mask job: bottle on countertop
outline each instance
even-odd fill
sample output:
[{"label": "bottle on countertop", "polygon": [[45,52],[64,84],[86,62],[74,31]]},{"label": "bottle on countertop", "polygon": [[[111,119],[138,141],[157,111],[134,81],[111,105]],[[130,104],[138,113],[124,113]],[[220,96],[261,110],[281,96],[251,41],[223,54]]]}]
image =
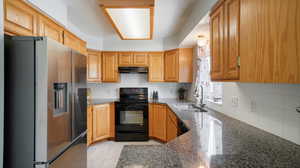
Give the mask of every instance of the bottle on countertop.
[{"label": "bottle on countertop", "polygon": [[157,101],[158,99],[158,91],[153,91],[152,97],[153,101]]}]

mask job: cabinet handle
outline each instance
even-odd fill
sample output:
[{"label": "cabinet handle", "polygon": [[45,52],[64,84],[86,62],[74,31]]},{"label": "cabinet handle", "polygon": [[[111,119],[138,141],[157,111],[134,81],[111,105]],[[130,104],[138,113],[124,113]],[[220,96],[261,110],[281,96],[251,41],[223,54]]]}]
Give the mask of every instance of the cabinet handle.
[{"label": "cabinet handle", "polygon": [[240,56],[238,56],[237,59],[237,67],[240,67]]}]

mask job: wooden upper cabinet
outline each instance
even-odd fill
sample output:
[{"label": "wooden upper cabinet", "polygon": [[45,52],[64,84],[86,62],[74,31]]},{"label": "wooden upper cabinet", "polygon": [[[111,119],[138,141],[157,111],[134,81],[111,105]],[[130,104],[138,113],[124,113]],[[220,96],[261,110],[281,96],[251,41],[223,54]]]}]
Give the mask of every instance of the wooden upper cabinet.
[{"label": "wooden upper cabinet", "polygon": [[65,45],[81,53],[86,55],[87,54],[86,43],[86,42],[80,39],[76,36],[75,35],[68,31],[64,30],[64,34],[63,32],[64,38],[64,45]]},{"label": "wooden upper cabinet", "polygon": [[165,52],[165,58],[164,65],[165,63],[164,74],[164,78],[166,82],[172,82],[191,83],[193,80],[193,49],[191,48],[182,48],[178,49],[172,50]]},{"label": "wooden upper cabinet", "polygon": [[286,0],[282,1],[266,0],[262,1],[258,0],[241,0],[240,36],[240,49],[241,63],[240,67],[241,71],[240,76],[242,82],[249,82],[294,83],[300,83],[300,32],[299,34],[300,26],[300,5],[299,0]]},{"label": "wooden upper cabinet", "polygon": [[139,66],[143,67],[148,66],[148,53],[146,52],[134,52],[133,55],[133,62],[134,66]]},{"label": "wooden upper cabinet", "polygon": [[119,66],[124,67],[132,66],[133,64],[133,53],[131,52],[119,52]]},{"label": "wooden upper cabinet", "polygon": [[179,80],[179,53],[177,49],[176,50],[166,51],[165,54],[165,71],[165,75],[164,77],[166,82],[178,82]]},{"label": "wooden upper cabinet", "polygon": [[148,66],[148,53],[146,52],[119,52],[119,66],[122,67],[144,67]]},{"label": "wooden upper cabinet", "polygon": [[118,53],[116,52],[102,52],[102,82],[117,82],[119,81],[118,64]]},{"label": "wooden upper cabinet", "polygon": [[92,122],[93,128],[92,134],[93,132],[92,139],[93,142],[105,139],[110,137],[110,105],[108,104],[102,104],[100,105],[94,105],[93,108],[93,113],[92,118],[93,116]]},{"label": "wooden upper cabinet", "polygon": [[4,0],[4,30],[5,34],[11,35],[24,36],[46,36],[59,42],[83,54],[87,55],[86,46],[86,42],[82,40],[61,26],[49,17],[40,12],[32,7],[30,4],[23,0]]},{"label": "wooden upper cabinet", "polygon": [[150,113],[149,120],[150,120],[149,127],[149,136],[153,137],[160,140],[164,142],[166,142],[167,134],[166,130],[167,118],[167,110],[166,105],[160,104],[150,104],[149,107],[149,115]]},{"label": "wooden upper cabinet", "polygon": [[86,51],[88,52],[87,59],[87,81],[90,82],[101,82],[101,60],[102,62],[101,51],[91,50],[90,49]]},{"label": "wooden upper cabinet", "polygon": [[226,0],[224,4],[225,8],[225,20],[224,26],[225,24],[225,33],[224,38],[225,36],[224,45],[224,76],[226,80],[238,80],[239,78],[239,62],[240,50],[239,46],[240,30],[239,31],[240,25],[240,0]]},{"label": "wooden upper cabinet", "polygon": [[163,82],[164,80],[164,52],[150,52],[148,56],[149,60],[149,64],[148,81],[151,82]]},{"label": "wooden upper cabinet", "polygon": [[46,36],[61,43],[63,43],[63,35],[64,29],[51,20],[41,15],[39,17],[39,22],[38,27],[39,31],[38,35],[41,36]]},{"label": "wooden upper cabinet", "polygon": [[4,3],[4,30],[6,34],[15,35],[32,36],[36,36],[37,34],[37,25],[38,13],[35,11],[28,5],[21,0],[5,0]]},{"label": "wooden upper cabinet", "polygon": [[224,68],[223,64],[224,54],[224,9],[223,2],[211,15],[210,26],[211,40],[211,79],[214,80],[220,80],[224,78]]},{"label": "wooden upper cabinet", "polygon": [[300,61],[299,46],[300,36],[298,32],[300,29],[300,9],[300,3],[295,0],[280,1],[266,0],[223,0],[216,5],[212,11],[211,16],[211,49],[212,55],[211,68],[211,74],[212,80],[234,81],[247,82],[276,83],[300,83]]}]

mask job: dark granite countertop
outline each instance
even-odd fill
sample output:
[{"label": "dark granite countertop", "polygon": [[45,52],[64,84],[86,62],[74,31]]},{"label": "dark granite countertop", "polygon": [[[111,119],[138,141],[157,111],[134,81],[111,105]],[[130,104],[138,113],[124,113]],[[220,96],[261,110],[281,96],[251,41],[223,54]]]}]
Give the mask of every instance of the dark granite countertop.
[{"label": "dark granite countertop", "polygon": [[105,104],[115,102],[120,100],[116,98],[117,99],[112,99],[114,98],[110,99],[90,99],[88,100],[88,104],[92,105]]},{"label": "dark granite countertop", "polygon": [[[178,137],[164,145],[166,149],[168,157],[162,157],[166,163],[172,162],[172,154],[170,153],[176,154],[176,160],[180,160],[183,168],[300,168],[300,146],[291,142],[242,122],[210,109],[205,109],[209,112],[203,113],[179,109],[180,105],[187,105],[191,103],[187,101],[182,102],[174,99],[160,99],[157,103],[167,104],[176,114],[190,129],[188,132]],[[154,101],[148,101],[152,103]],[[163,167],[172,167],[168,166]]]}]

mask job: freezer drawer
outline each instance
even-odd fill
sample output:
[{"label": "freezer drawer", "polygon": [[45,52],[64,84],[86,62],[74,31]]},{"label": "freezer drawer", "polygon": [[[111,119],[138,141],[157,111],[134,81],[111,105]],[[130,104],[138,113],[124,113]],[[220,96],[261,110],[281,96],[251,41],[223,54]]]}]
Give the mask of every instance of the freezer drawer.
[{"label": "freezer drawer", "polygon": [[64,152],[57,158],[53,161],[52,161],[48,167],[49,168],[86,168],[87,166],[87,152],[86,137],[86,133],[85,136],[79,139]]}]

